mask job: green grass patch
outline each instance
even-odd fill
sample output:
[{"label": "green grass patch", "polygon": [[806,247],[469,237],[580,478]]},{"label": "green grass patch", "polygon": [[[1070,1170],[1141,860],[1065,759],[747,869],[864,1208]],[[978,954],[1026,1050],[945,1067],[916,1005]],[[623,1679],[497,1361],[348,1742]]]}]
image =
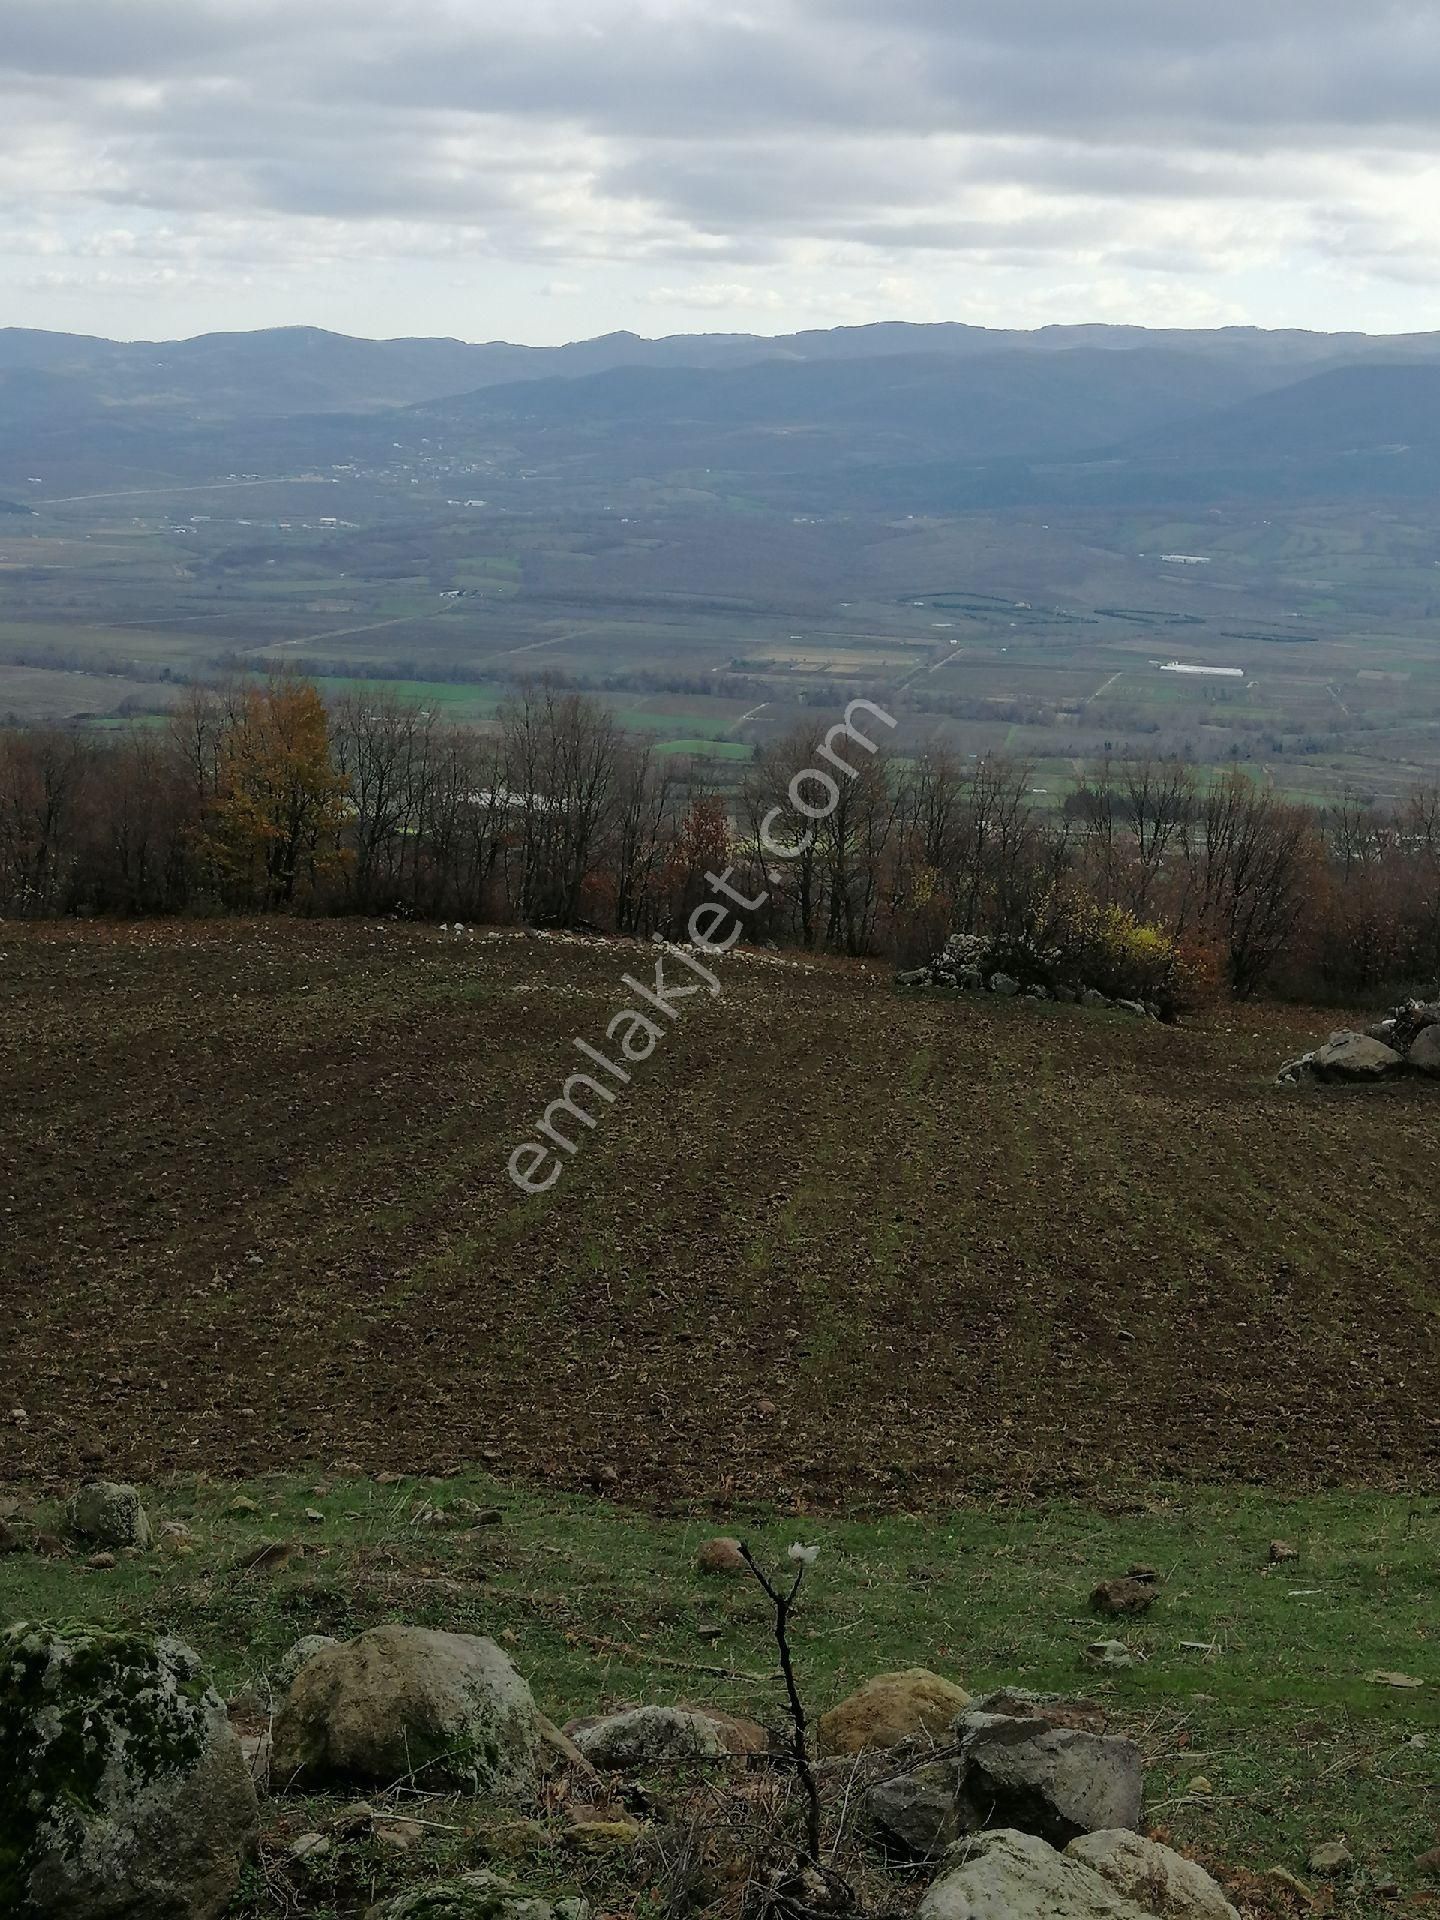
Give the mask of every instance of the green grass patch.
[{"label": "green grass patch", "polygon": [[[924,1664],[976,1690],[1002,1684],[1099,1696],[1146,1747],[1151,1819],[1210,1858],[1262,1871],[1277,1863],[1302,1874],[1311,1847],[1342,1832],[1368,1874],[1410,1882],[1412,1858],[1434,1842],[1434,1755],[1440,1735],[1440,1636],[1434,1604],[1440,1513],[1436,1500],[1339,1493],[1287,1500],[1255,1492],[1158,1490],[1111,1514],[1070,1503],[864,1520],[759,1511],[723,1520],[776,1562],[796,1536],[822,1545],[797,1623],[796,1659],[807,1700],[821,1711],[875,1671]],[[14,1554],[0,1562],[4,1617],[87,1620],[115,1628],[177,1631],[197,1648],[229,1692],[261,1679],[301,1633],[349,1635],[388,1619],[501,1636],[546,1710],[559,1719],[631,1701],[713,1700],[766,1722],[780,1711],[764,1603],[745,1577],[697,1574],[694,1549],[722,1524],[712,1518],[660,1517],[470,1474],[392,1484],[333,1474],[266,1478],[241,1486],[180,1479],[147,1493],[154,1521],[181,1520],[197,1541],[192,1553],[155,1551],[93,1573],[80,1562]],[[1140,1560],[1161,1570],[1164,1589],[1151,1614],[1117,1626],[1090,1613],[1092,1584]],[[1088,1641],[1123,1637],[1137,1664],[1101,1677],[1082,1663]],[[245,1572],[244,1563],[264,1540],[294,1540],[304,1549],[277,1572]],[[1269,1543],[1281,1537],[1298,1549],[1296,1559],[1272,1565]],[[1417,1687],[1389,1685],[1372,1674],[1410,1675]],[[59,1514],[40,1507],[36,1522],[55,1527]]]}]

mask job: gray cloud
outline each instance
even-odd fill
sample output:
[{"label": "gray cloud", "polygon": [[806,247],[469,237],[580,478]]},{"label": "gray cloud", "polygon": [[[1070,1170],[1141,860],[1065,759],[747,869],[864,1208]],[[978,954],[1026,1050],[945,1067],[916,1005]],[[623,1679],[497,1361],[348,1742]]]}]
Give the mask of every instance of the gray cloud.
[{"label": "gray cloud", "polygon": [[119,0],[7,0],[0,52],[0,227],[42,220],[58,235],[99,218],[262,223],[265,247],[291,258],[287,222],[385,227],[391,246],[409,229],[454,230],[448,243],[515,259],[748,262],[935,255],[1071,264],[1107,258],[1123,271],[1192,274],[1299,249],[1365,273],[1420,281],[1440,271],[1437,243],[1422,214],[1440,132],[1440,9],[1424,0],[1162,0],[1015,0],[1006,8],[964,0],[832,0],[539,0],[520,10],[452,0]]}]

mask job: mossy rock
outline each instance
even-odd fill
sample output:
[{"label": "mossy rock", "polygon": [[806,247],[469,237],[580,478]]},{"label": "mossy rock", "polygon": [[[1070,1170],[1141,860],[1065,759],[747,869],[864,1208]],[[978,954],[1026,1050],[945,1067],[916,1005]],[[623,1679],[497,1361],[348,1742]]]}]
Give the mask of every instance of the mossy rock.
[{"label": "mossy rock", "polygon": [[254,1785],[223,1703],[204,1679],[198,1657],[178,1640],[76,1627],[18,1624],[0,1633],[0,1913],[60,1920],[211,1920],[222,1912],[238,1880],[240,1864],[255,1843],[259,1823]]},{"label": "mossy rock", "polygon": [[273,1726],[271,1777],[278,1784],[320,1785],[332,1781],[384,1786],[407,1780],[432,1788],[448,1788],[512,1804],[532,1800],[539,1785],[539,1717],[528,1686],[499,1647],[489,1639],[389,1624],[315,1653],[298,1672]]},{"label": "mossy rock", "polygon": [[152,1528],[139,1494],[134,1487],[124,1483],[95,1481],[80,1489],[66,1505],[66,1524],[71,1532],[85,1542],[106,1549],[133,1548],[146,1551],[152,1544]]}]

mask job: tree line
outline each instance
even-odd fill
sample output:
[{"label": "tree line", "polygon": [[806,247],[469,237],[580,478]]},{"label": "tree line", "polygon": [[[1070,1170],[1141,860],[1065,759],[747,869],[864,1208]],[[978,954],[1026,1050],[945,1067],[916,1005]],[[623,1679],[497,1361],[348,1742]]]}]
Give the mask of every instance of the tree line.
[{"label": "tree line", "polygon": [[518,688],[487,732],[456,726],[381,687],[359,687],[327,706],[312,683],[292,676],[188,692],[164,724],[111,733],[19,729],[0,734],[0,912],[10,915],[284,912],[386,914],[669,936],[679,932],[714,872],[732,866],[767,902],[746,926],[749,939],[855,956],[929,957],[953,931],[975,933],[1040,969],[1147,976],[1110,982],[1183,1000],[1268,990],[1343,1000],[1432,983],[1440,974],[1440,784],[1389,810],[1346,799],[1324,812],[1294,804],[1238,766],[1212,776],[1158,756],[1092,766],[1060,809],[1042,804],[1028,766],[1001,754],[962,757],[939,745],[910,758],[848,738],[835,806],[777,859],[765,829],[817,747],[808,729],[759,749],[733,791],[714,792],[699,771],[624,733],[601,702],[547,682]]}]

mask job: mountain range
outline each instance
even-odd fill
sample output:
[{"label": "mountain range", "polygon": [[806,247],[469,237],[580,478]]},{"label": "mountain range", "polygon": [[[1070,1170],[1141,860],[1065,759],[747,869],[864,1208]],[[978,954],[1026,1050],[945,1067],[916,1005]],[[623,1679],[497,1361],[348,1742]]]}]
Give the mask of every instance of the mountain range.
[{"label": "mountain range", "polygon": [[240,471],[274,474],[345,466],[487,471],[499,492],[520,483],[578,501],[631,482],[747,496],[783,509],[944,511],[980,505],[1256,498],[1311,499],[1440,495],[1440,333],[1383,337],[1232,328],[1209,331],[1073,325],[1022,333],[966,326],[890,323],[779,336],[706,334],[649,340],[625,332],[551,348],[437,339],[367,340],[301,327],[146,343],[0,328],[0,495],[198,482]]}]

